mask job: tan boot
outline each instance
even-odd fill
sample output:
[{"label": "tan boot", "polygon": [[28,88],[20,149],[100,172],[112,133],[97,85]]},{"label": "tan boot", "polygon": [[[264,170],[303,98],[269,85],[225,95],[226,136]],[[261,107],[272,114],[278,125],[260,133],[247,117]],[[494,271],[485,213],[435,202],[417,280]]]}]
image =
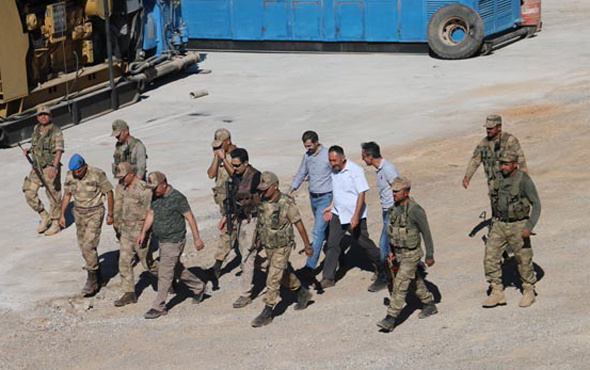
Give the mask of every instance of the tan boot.
[{"label": "tan boot", "polygon": [[501,305],[506,305],[506,301],[502,284],[491,284],[492,290],[490,294],[486,300],[481,304],[485,308],[490,308],[495,307]]},{"label": "tan boot", "polygon": [[532,305],[535,301],[535,294],[534,285],[523,283],[523,295],[519,303],[519,306],[525,308],[523,307],[528,307]]},{"label": "tan boot", "polygon": [[47,230],[51,223],[51,219],[47,211],[43,210],[44,211],[39,212],[41,219],[38,226],[37,227],[37,232],[39,233],[43,233]]},{"label": "tan boot", "polygon": [[61,229],[57,220],[53,220],[51,223],[51,225],[44,233],[44,235],[49,236],[55,235],[61,231]]}]

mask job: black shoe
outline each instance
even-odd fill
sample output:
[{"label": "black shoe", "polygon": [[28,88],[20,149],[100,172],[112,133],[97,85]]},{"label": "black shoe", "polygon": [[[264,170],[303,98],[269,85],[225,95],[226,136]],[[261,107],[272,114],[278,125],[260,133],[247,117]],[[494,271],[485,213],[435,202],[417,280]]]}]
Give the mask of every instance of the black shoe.
[{"label": "black shoe", "polygon": [[165,310],[159,311],[155,309],[152,308],[144,314],[144,318],[147,319],[156,319],[167,314],[167,311]]},{"label": "black shoe", "polygon": [[423,319],[435,314],[439,312],[438,311],[434,303],[430,302],[424,306],[418,316],[419,319]]},{"label": "black shoe", "polygon": [[216,279],[218,279],[220,278],[223,261],[217,260],[216,260],[213,266],[213,272]]},{"label": "black shoe", "polygon": [[306,308],[312,296],[308,289],[304,288],[306,287],[301,286],[298,291],[297,302],[294,308],[296,310],[302,310]]},{"label": "black shoe", "polygon": [[261,327],[270,324],[272,321],[272,312],[273,308],[270,306],[265,305],[265,306],[262,312],[255,318],[251,324],[254,327]]},{"label": "black shoe", "polygon": [[205,289],[199,293],[194,295],[192,299],[192,304],[199,304],[203,301],[205,294]]},{"label": "black shoe", "polygon": [[395,325],[395,317],[392,316],[388,314],[385,318],[378,322],[377,325],[379,327],[384,331],[386,332],[390,332],[394,329]]}]

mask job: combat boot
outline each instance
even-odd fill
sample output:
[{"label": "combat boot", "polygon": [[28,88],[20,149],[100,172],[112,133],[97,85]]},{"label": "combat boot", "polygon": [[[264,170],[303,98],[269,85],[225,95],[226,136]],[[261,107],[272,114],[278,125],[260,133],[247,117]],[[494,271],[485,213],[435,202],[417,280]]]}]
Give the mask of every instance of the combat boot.
[{"label": "combat boot", "polygon": [[135,293],[136,292],[127,292],[123,294],[123,295],[120,299],[114,302],[114,306],[119,307],[125,306],[125,305],[133,303],[137,303],[137,297]]},{"label": "combat boot", "polygon": [[216,279],[218,279],[220,278],[223,261],[219,260],[216,260],[213,266],[213,272]]},{"label": "combat boot", "polygon": [[88,297],[93,295],[97,293],[99,289],[98,278],[98,271],[87,271],[87,280],[85,286],[83,287],[81,292],[84,297]]},{"label": "combat boot", "polygon": [[522,290],[523,295],[519,303],[519,306],[524,308],[527,307],[531,306],[535,301],[535,294],[534,285],[523,283],[523,292]]},{"label": "combat boot", "polygon": [[244,307],[253,301],[252,300],[249,296],[241,296],[233,303],[233,307],[236,308],[240,308]]},{"label": "combat boot", "polygon": [[270,324],[272,321],[272,313],[273,307],[271,306],[265,305],[265,306],[262,312],[255,318],[251,324],[254,327],[261,327]]},{"label": "combat boot", "polygon": [[297,302],[294,308],[296,310],[302,310],[306,308],[312,296],[308,289],[306,289],[306,288],[302,286],[298,289]]},{"label": "combat boot", "polygon": [[506,301],[502,284],[491,284],[492,290],[490,294],[486,300],[481,304],[485,308],[489,308],[506,305]]},{"label": "combat boot", "polygon": [[369,285],[368,290],[370,292],[377,292],[382,290],[386,288],[387,286],[387,278],[384,271],[382,269],[378,269],[377,272],[377,276],[375,280]]},{"label": "combat boot", "polygon": [[37,232],[40,233],[44,233],[49,227],[52,221],[47,211],[46,210],[42,210],[39,214],[41,218],[41,219],[38,226],[37,227]]},{"label": "combat boot", "polygon": [[323,290],[324,289],[325,289],[336,286],[335,285],[335,281],[333,280],[324,278],[324,279],[321,280],[320,284]]},{"label": "combat boot", "polygon": [[423,319],[435,314],[439,312],[438,311],[433,301],[425,305],[422,309],[418,316],[419,319]]},{"label": "combat boot", "polygon": [[61,229],[57,220],[53,220],[50,226],[44,233],[45,236],[51,236],[56,234],[60,232],[61,230]]},{"label": "combat boot", "polygon": [[382,330],[386,332],[390,332],[394,329],[395,325],[395,322],[396,318],[388,314],[385,318],[378,322],[377,321],[377,326],[381,328]]}]

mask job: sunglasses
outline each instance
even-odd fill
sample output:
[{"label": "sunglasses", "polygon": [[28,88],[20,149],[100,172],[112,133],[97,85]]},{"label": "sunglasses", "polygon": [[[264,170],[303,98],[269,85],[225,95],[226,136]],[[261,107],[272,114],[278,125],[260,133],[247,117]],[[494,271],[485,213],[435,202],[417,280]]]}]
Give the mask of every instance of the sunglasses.
[{"label": "sunglasses", "polygon": [[237,163],[232,163],[232,165],[235,169],[236,168],[240,167],[243,163],[235,164]]}]

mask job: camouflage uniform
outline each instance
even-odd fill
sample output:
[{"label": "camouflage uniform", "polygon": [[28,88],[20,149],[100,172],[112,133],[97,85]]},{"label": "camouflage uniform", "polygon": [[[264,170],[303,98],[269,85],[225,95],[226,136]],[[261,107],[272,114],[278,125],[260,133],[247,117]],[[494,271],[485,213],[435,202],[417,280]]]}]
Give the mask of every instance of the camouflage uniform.
[{"label": "camouflage uniform", "polygon": [[[224,202],[226,198],[226,191],[227,183],[230,179],[230,177],[222,162],[220,163],[216,178],[215,179],[215,186],[212,188],[214,201],[220,208],[220,212],[223,217],[224,214]],[[232,239],[230,242],[230,237],[227,231],[227,229],[220,232],[220,238],[217,250],[215,254],[215,259],[218,261],[224,261],[235,243],[238,236],[237,230],[241,227],[241,221],[234,219],[232,225]],[[246,242],[246,232],[240,232],[240,243],[242,244]],[[231,157],[229,153],[226,153],[226,159],[231,162]]]},{"label": "camouflage uniform", "polygon": [[[60,216],[61,196],[61,176],[60,165],[56,168],[57,172],[54,179],[47,177],[47,171],[54,159],[56,151],[64,151],[64,143],[63,134],[60,128],[54,124],[50,124],[44,127],[40,124],[37,124],[33,131],[31,142],[31,148],[34,164],[43,175],[45,181],[49,187],[46,190],[50,206],[49,214],[51,219],[56,222],[58,221]],[[39,213],[43,211],[45,207],[38,196],[38,189],[44,185],[32,168],[29,175],[25,177],[22,189],[28,204],[33,210]],[[51,196],[55,197],[55,201]]]},{"label": "camouflage uniform", "polygon": [[77,230],[77,238],[79,247],[86,262],[85,269],[89,271],[97,271],[99,267],[97,248],[100,238],[100,233],[105,211],[104,202],[104,196],[114,188],[108,180],[104,171],[94,167],[88,166],[86,173],[82,179],[75,179],[71,171],[67,172],[64,188],[66,194],[71,194],[74,206],[73,212]]},{"label": "camouflage uniform", "polygon": [[115,149],[113,157],[114,159],[112,166],[113,176],[115,173],[116,168],[121,162],[126,162],[130,163],[134,173],[139,177],[145,180],[147,163],[147,157],[145,145],[138,139],[131,136],[130,135],[128,141],[121,143],[117,142],[115,145]]},{"label": "camouflage uniform", "polygon": [[138,236],[141,231],[145,218],[146,211],[150,209],[152,195],[152,191],[146,188],[146,182],[137,179],[130,187],[117,186],[114,205],[115,225],[121,236],[120,240],[119,271],[122,280],[121,287],[124,292],[134,292],[133,259],[136,253],[145,270],[149,271],[153,274],[157,274],[157,265],[153,259],[150,248],[150,238],[146,237],[142,245],[138,246],[136,242]]},{"label": "camouflage uniform", "polygon": [[280,285],[282,284],[291,290],[295,291],[301,287],[301,283],[291,270],[289,263],[289,258],[291,251],[295,245],[293,229],[293,224],[302,220],[298,209],[293,199],[289,196],[281,193],[277,199],[273,201],[265,201],[260,204],[258,208],[258,216],[256,230],[260,243],[265,249],[269,263],[266,284],[266,293],[263,299],[267,306],[273,306],[278,302],[280,293]]},{"label": "camouflage uniform", "polygon": [[500,178],[498,191],[492,200],[493,222],[486,245],[484,261],[484,269],[487,281],[494,286],[502,286],[501,257],[505,247],[510,247],[514,254],[518,265],[518,270],[523,284],[534,285],[536,281],[532,260],[533,254],[529,238],[523,239],[521,233],[525,227],[531,232],[539,218],[541,210],[541,204],[534,184],[528,175],[517,169],[514,175]]},{"label": "camouflage uniform", "polygon": [[517,161],[521,170],[527,172],[526,158],[518,140],[515,136],[505,132],[501,132],[498,136],[491,140],[486,137],[482,139],[475,149],[472,157],[468,164],[465,176],[470,180],[481,163],[483,163],[485,175],[486,175],[490,197],[498,186],[501,175],[498,158],[502,152],[509,151],[515,152],[518,156]]},{"label": "camouflage uniform", "polygon": [[432,258],[432,240],[425,212],[411,197],[406,206],[395,205],[388,210],[388,235],[395,257],[399,263],[399,269],[394,279],[388,314],[393,317],[397,317],[405,304],[407,292],[412,289],[423,304],[427,305],[433,303],[433,297],[427,288],[423,278],[417,270],[417,266],[424,254],[421,247],[421,233],[427,245],[427,258]]}]

